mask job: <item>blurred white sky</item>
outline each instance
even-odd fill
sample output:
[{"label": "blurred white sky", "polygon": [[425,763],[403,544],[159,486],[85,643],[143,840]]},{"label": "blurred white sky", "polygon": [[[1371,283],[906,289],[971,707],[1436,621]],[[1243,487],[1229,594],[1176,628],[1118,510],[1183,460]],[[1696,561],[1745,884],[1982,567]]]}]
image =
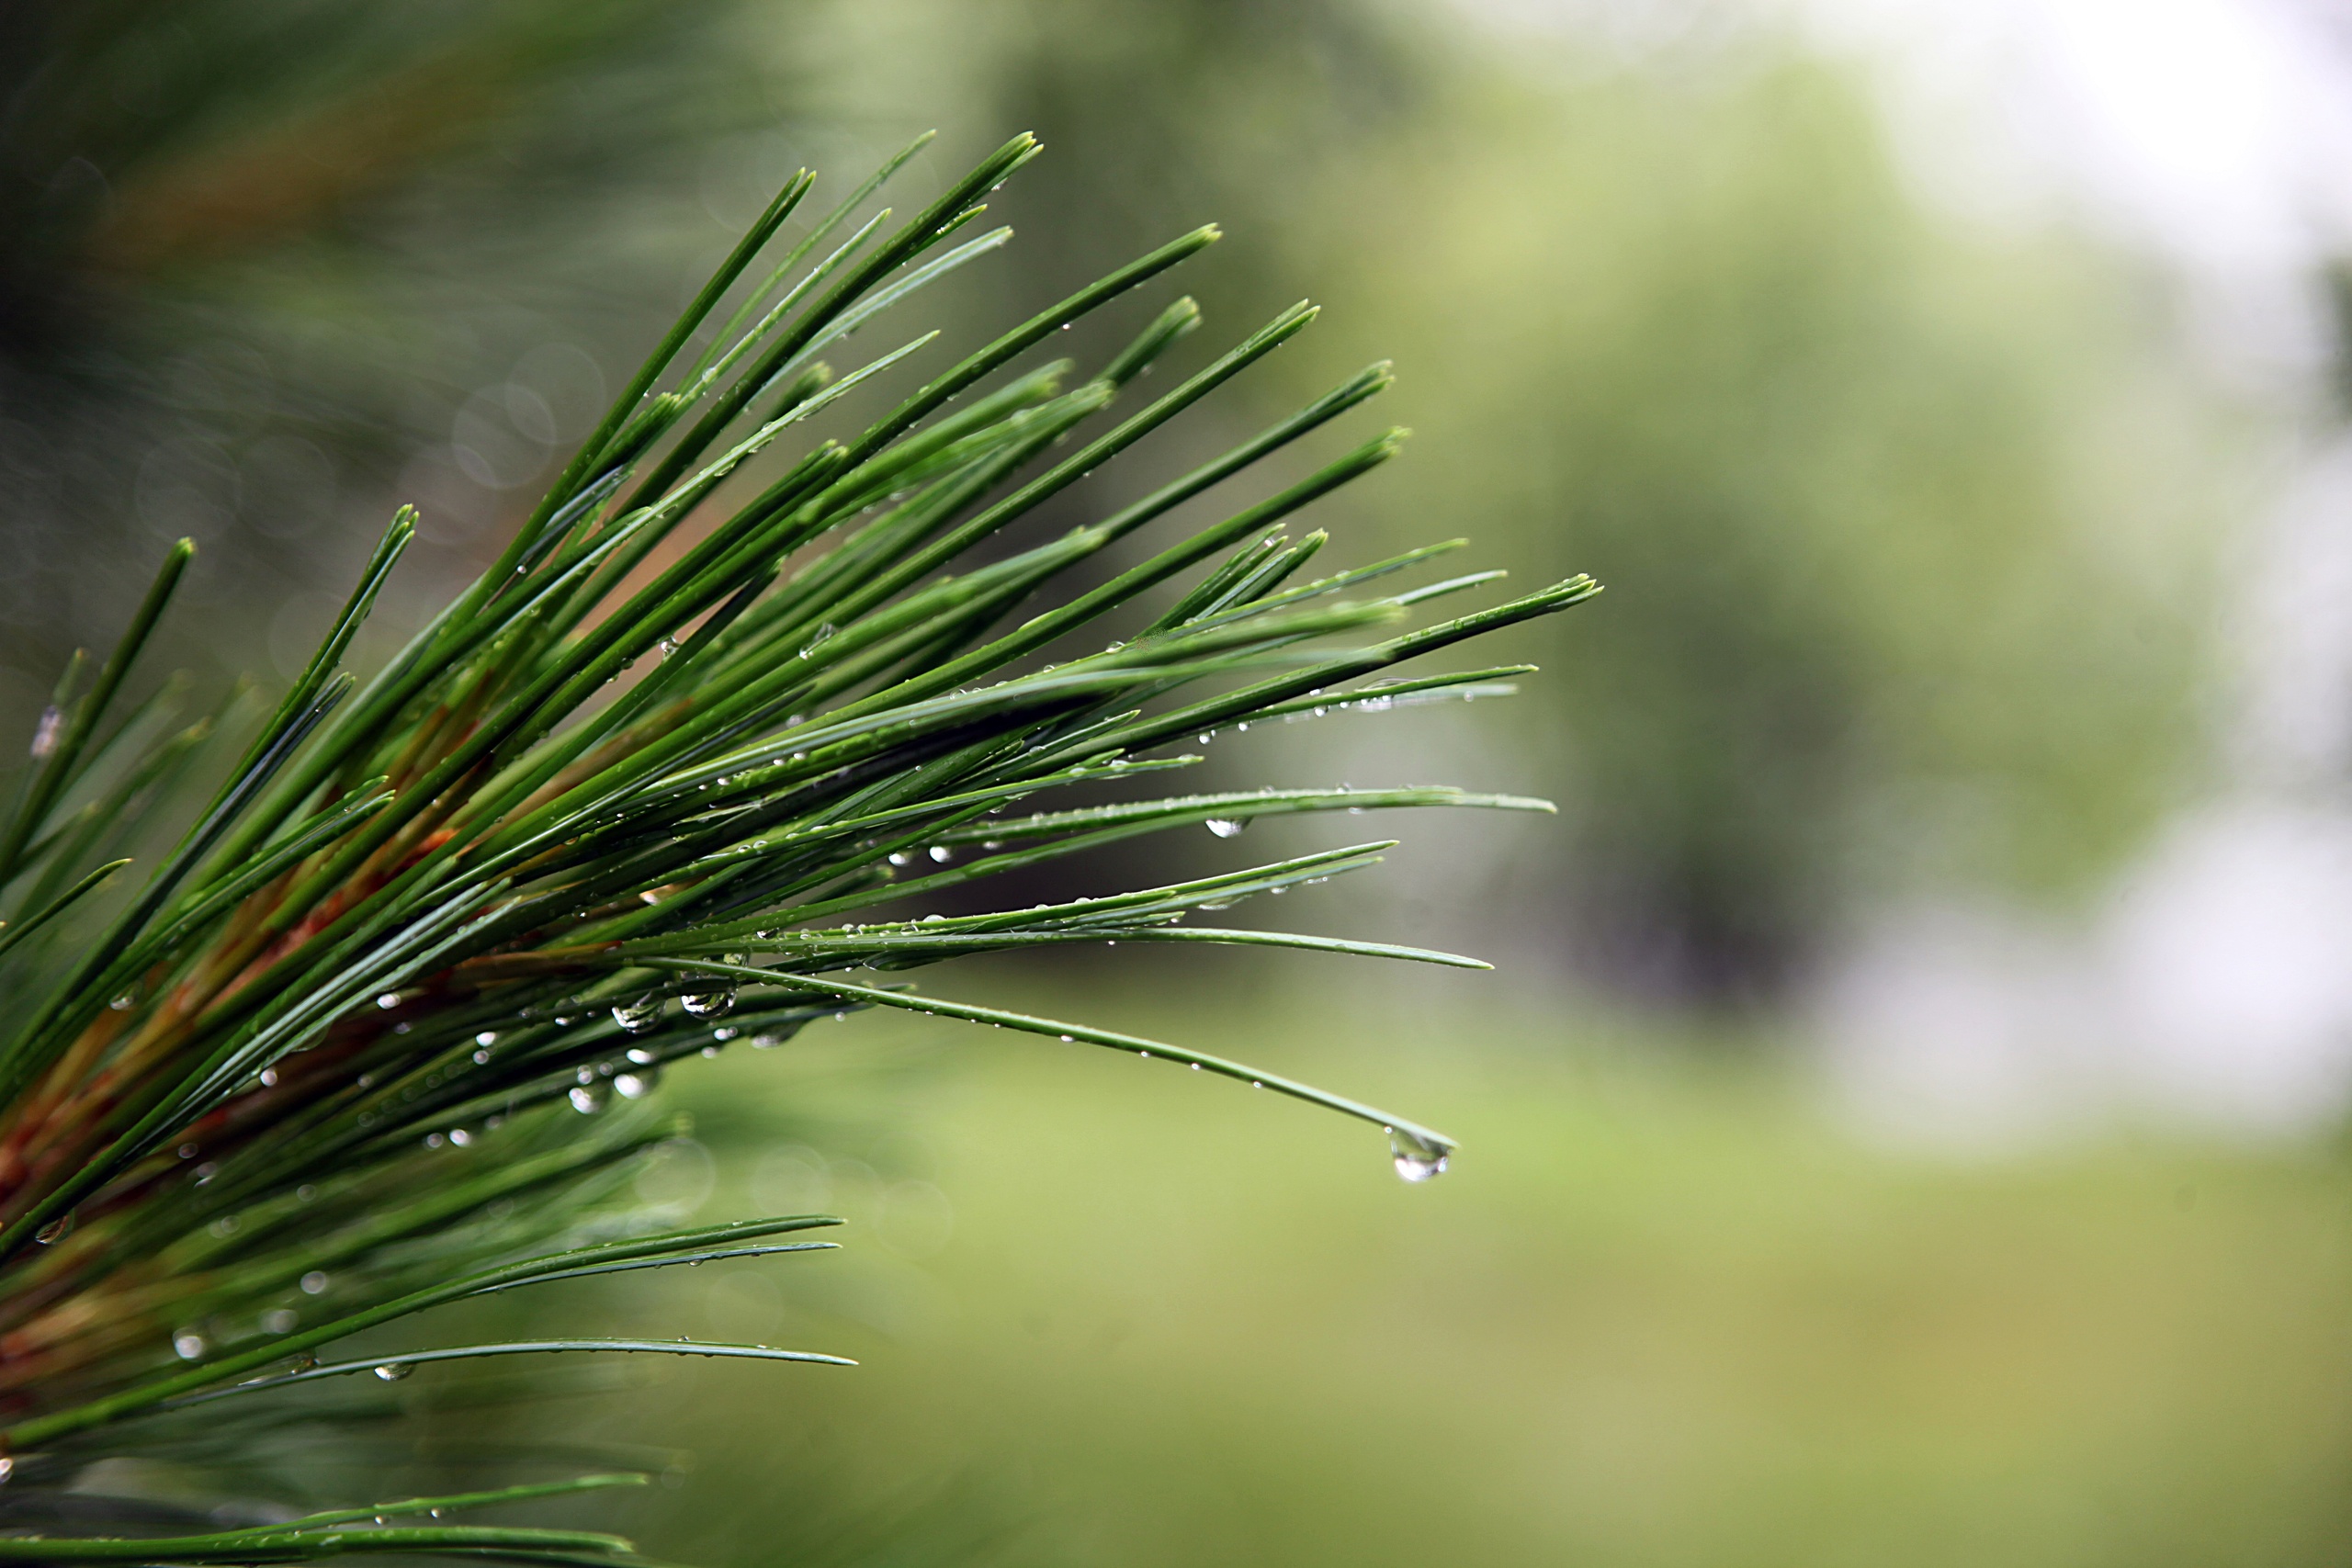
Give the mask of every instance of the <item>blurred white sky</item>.
[{"label": "blurred white sky", "polygon": [[2316,337],[2306,281],[2316,258],[2352,252],[2352,0],[1459,0],[1473,16],[1498,28],[1610,39],[1632,55],[1758,25],[1793,28],[1817,49],[1862,62],[1878,85],[1895,142],[1929,198],[1974,217],[2028,223],[2078,221],[2174,262],[2195,285],[2217,348],[2239,369],[2307,369]]},{"label": "blurred white sky", "polygon": [[2209,344],[2236,367],[2302,371],[2325,341],[2308,285],[2315,262],[2352,249],[2352,7],[2330,0],[1758,0],[1793,8],[1804,26],[1830,49],[1868,58],[1907,161],[1935,197],[1967,209],[2037,220],[2068,215],[2173,261],[2192,283]]}]

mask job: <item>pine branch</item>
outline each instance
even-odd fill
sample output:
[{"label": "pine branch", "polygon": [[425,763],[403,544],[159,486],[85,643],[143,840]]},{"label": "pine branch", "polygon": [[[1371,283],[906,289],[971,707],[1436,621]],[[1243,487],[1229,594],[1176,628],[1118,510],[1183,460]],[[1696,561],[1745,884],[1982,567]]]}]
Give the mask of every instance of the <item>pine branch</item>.
[{"label": "pine branch", "polygon": [[[1021,356],[1216,242],[1213,227],[1179,237],[965,356],[854,434],[806,439],[854,388],[892,381],[930,350],[935,333],[903,330],[844,375],[818,361],[1006,243],[1003,229],[963,240],[986,195],[1036,153],[1017,137],[903,224],[856,216],[919,141],[766,261],[815,181],[791,179],[654,350],[485,574],[364,680],[342,665],[415,531],[402,508],[319,650],[135,886],[108,847],[231,738],[227,714],[169,732],[171,698],[114,713],[194,548],[176,547],[121,644],[87,686],[69,669],[0,831],[0,889],[14,889],[0,959],[17,994],[0,1046],[0,1468],[56,1474],[192,1404],[257,1422],[296,1385],[491,1357],[603,1350],[838,1363],[821,1353],[648,1339],[496,1341],[318,1364],[317,1350],[435,1305],[539,1282],[828,1246],[763,1239],[834,1222],[810,1215],[619,1237],[621,1180],[675,1129],[638,1106],[665,1066],[743,1041],[772,1047],[818,1017],[884,1008],[1048,1035],[1218,1074],[1382,1125],[1408,1179],[1443,1169],[1453,1140],[1385,1110],[1183,1046],[842,977],[986,953],[1117,941],[1263,946],[1481,968],[1476,960],[1413,947],[1190,923],[1196,914],[1374,865],[1385,842],[1319,852],[1166,886],[947,918],[928,898],[1140,834],[1205,827],[1227,838],[1258,817],[1438,807],[1549,811],[1544,802],[1453,789],[1264,789],[1103,801],[1088,793],[1197,762],[1159,749],[1227,728],[1508,694],[1524,665],[1385,677],[1391,667],[1591,596],[1583,577],[1418,631],[1396,629],[1426,603],[1487,587],[1495,571],[1387,591],[1459,540],[1307,580],[1326,536],[1287,536],[1290,517],[1396,455],[1396,430],[1080,592],[1062,586],[1105,549],[1375,396],[1391,379],[1381,364],[1108,518],[982,559],[983,547],[1304,331],[1316,312],[1295,306],[1124,421],[1080,440],[1201,319],[1189,298],[1162,308],[1094,372]],[[616,1538],[567,1531],[352,1526],[364,1517],[550,1495],[526,1487],[173,1540],[6,1539],[0,1559],[259,1562],[387,1550],[577,1562],[633,1562]]]}]

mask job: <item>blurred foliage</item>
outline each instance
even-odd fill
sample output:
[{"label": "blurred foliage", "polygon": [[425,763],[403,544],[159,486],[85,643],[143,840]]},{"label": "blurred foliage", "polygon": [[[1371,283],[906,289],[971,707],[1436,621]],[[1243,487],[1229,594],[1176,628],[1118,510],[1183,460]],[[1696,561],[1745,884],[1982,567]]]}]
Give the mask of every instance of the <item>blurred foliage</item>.
[{"label": "blurred foliage", "polygon": [[[1982,232],[1924,208],[1894,160],[1858,73],[1809,58],[1730,0],[1680,39],[1634,50],[1576,28],[1523,36],[1372,0],[902,0],[370,7],[336,0],[123,5],[8,13],[17,79],[0,210],[19,232],[1,299],[0,472],[17,565],[0,592],[0,708],[31,709],[64,640],[114,610],[161,538],[189,530],[215,549],[196,585],[222,614],[199,661],[263,662],[305,644],[390,501],[422,502],[427,550],[390,609],[433,603],[503,523],[654,312],[620,302],[662,294],[791,166],[943,124],[939,167],[1022,125],[1048,141],[1055,174],[1003,198],[1032,262],[956,280],[975,312],[1031,306],[1201,220],[1235,233],[1199,284],[1211,320],[1238,330],[1310,289],[1334,308],[1243,406],[1187,435],[1200,449],[1383,354],[1399,360],[1396,413],[1421,433],[1408,463],[1344,507],[1358,554],[1459,531],[1538,581],[1588,567],[1611,587],[1595,632],[1572,647],[1530,631],[1516,650],[1555,666],[1531,705],[1420,733],[1493,753],[1569,810],[1571,832],[1514,840],[1493,905],[1544,914],[1461,937],[1672,995],[1768,992],[1878,897],[1954,885],[2066,897],[2116,865],[2195,773],[2211,630],[2199,598],[2231,471],[2229,421],[2175,340],[2160,280],[2067,235]],[[1421,753],[1349,752],[1364,773],[1416,782],[1451,774]]]},{"label": "blurred foliage", "polygon": [[[11,568],[0,584],[0,721],[19,728],[70,646],[112,636],[170,539],[190,534],[205,547],[190,588],[216,614],[173,652],[198,667],[262,668],[294,660],[320,630],[398,498],[430,502],[423,569],[395,590],[395,606],[438,604],[520,489],[602,408],[607,341],[634,353],[716,239],[695,177],[714,138],[774,120],[764,79],[734,64],[742,8],[720,0],[520,0],[387,7],[341,0],[116,0],[0,8],[0,479]],[[471,472],[453,460],[453,429],[475,431]]]}]

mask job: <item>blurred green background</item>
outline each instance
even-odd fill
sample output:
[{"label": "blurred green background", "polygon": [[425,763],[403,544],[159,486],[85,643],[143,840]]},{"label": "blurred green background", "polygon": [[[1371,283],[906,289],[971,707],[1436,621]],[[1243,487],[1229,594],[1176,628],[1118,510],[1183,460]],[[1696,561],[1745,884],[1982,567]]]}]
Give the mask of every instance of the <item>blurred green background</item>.
[{"label": "blurred green background", "polygon": [[[2344,1159],[2327,1138],[2249,1145],[2125,1122],[2024,1152],[1953,1157],[1877,1143],[1831,1109],[1808,1055],[1807,985],[1893,900],[1933,895],[2079,913],[2221,770],[2227,649],[2215,589],[2240,570],[2279,444],[2324,415],[2316,389],[2248,391],[2201,357],[2164,262],[2084,224],[1974,218],[1922,195],[1870,73],[1759,4],[1656,7],[1678,25],[1628,32],[1598,6],[1540,30],[1363,0],[716,0],[373,6],[352,0],[126,0],[107,6],[0,8],[0,720],[26,729],[67,649],[107,638],[166,539],[192,532],[206,550],[172,652],[212,682],[301,659],[392,503],[424,507],[424,544],[382,611],[379,650],[479,565],[669,312],[786,174],[808,163],[839,188],[921,128],[944,133],[908,175],[915,197],[1015,129],[1038,130],[1049,156],[1001,197],[1016,245],[934,298],[951,321],[998,321],[1205,220],[1229,234],[1186,278],[1222,344],[1303,294],[1329,307],[1315,330],[1187,430],[1096,481],[1104,508],[1379,356],[1403,378],[1380,413],[1418,432],[1408,459],[1320,510],[1350,563],[1456,534],[1526,583],[1590,570],[1608,595],[1493,652],[1547,666],[1513,703],[1317,724],[1219,742],[1203,784],[1450,782],[1550,795],[1560,818],[1419,821],[1378,886],[1283,913],[1306,928],[1472,948],[1503,964],[1492,977],[1131,958],[972,976],[964,990],[1197,1043],[1419,1113],[1465,1140],[1457,1172],[1408,1190],[1348,1127],[1124,1060],[876,1022],[673,1077],[714,1167],[704,1214],[831,1205],[855,1221],[847,1254],[544,1303],[589,1325],[768,1337],[859,1356],[859,1371],[692,1369],[548,1414],[537,1430],[693,1453],[623,1521],[657,1558],[704,1562],[2306,1563],[2352,1550],[2352,1273]],[[1106,886],[1240,851],[1187,842],[1090,865]]]}]

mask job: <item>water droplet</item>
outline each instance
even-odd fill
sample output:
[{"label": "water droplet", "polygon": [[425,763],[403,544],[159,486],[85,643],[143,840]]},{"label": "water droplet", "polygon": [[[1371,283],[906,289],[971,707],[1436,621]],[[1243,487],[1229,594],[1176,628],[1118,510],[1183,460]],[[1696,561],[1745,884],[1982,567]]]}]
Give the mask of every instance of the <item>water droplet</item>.
[{"label": "water droplet", "polygon": [[176,1356],[183,1360],[194,1361],[202,1358],[208,1349],[207,1342],[202,1335],[191,1328],[183,1328],[175,1333],[172,1342],[173,1348]]},{"label": "water droplet", "polygon": [[700,1055],[707,1059],[716,1059],[720,1054],[720,1048],[718,1044],[702,1047]]},{"label": "water droplet", "polygon": [[656,1053],[642,1047],[632,1047],[625,1052],[626,1058],[629,1063],[639,1066],[651,1066],[659,1060]]},{"label": "water droplet", "polygon": [[494,1045],[498,1037],[495,1032],[490,1031],[484,1031],[478,1033],[475,1037],[476,1044],[485,1048]]},{"label": "water droplet", "polygon": [[70,1213],[48,1223],[37,1231],[35,1239],[40,1245],[47,1246],[53,1245],[72,1233],[75,1223],[74,1215]]},{"label": "water droplet", "polygon": [[312,1371],[320,1365],[318,1358],[308,1352],[298,1352],[288,1359],[287,1369],[289,1374],[297,1374]]},{"label": "water droplet", "polygon": [[1239,900],[1236,897],[1222,897],[1224,898],[1203,899],[1198,906],[1203,910],[1221,910],[1232,908]]},{"label": "water droplet", "polygon": [[29,748],[31,757],[37,761],[44,761],[53,754],[60,740],[64,715],[56,704],[47,705],[40,717]]},{"label": "water droplet", "polygon": [[723,1043],[736,1038],[741,1032],[739,1028],[732,1026],[719,1026],[712,1028],[712,1036],[714,1040]]},{"label": "water droplet", "polygon": [[1220,839],[1230,839],[1240,835],[1248,826],[1247,820],[1222,818],[1209,818],[1205,824],[1209,831]]},{"label": "water droplet", "polygon": [[649,1069],[638,1073],[623,1074],[613,1078],[613,1089],[624,1098],[629,1100],[639,1100],[650,1093],[658,1084],[660,1075],[658,1069]]},{"label": "water droplet", "polygon": [[377,1366],[374,1370],[374,1375],[382,1382],[392,1382],[401,1381],[412,1375],[414,1370],[413,1364],[409,1362],[389,1362]]},{"label": "water droplet", "polygon": [[279,1081],[279,1075],[275,1067],[266,1067],[258,1075],[259,1082],[265,1087],[275,1087]]},{"label": "water droplet", "polygon": [[952,859],[953,850],[947,845],[935,845],[929,848],[928,855],[935,863],[945,864]]},{"label": "water droplet", "polygon": [[893,852],[887,857],[888,864],[898,867],[902,867],[910,863],[912,855],[906,852]]},{"label": "water droplet", "polygon": [[316,1296],[322,1293],[329,1288],[330,1277],[322,1270],[311,1270],[300,1277],[300,1287],[304,1293]]},{"label": "water droplet", "polygon": [[430,1149],[436,1149],[446,1146],[447,1141],[446,1134],[436,1131],[425,1135],[423,1141],[424,1146]]},{"label": "water droplet", "polygon": [[657,649],[662,660],[667,660],[678,651],[678,646],[672,638],[664,637],[657,644]]},{"label": "water droplet", "polygon": [[299,1325],[299,1314],[290,1308],[276,1308],[262,1314],[259,1320],[261,1327],[266,1332],[273,1334],[286,1334],[293,1331]]},{"label": "water droplet", "polygon": [[376,1004],[381,1010],[389,1010],[400,1006],[401,997],[397,992],[386,992],[377,996]]},{"label": "water droplet", "polygon": [[130,1009],[133,1004],[133,998],[128,993],[113,999],[109,1004],[111,1010],[119,1011]]},{"label": "water droplet", "polygon": [[12,1475],[15,1462],[12,1457],[0,1456],[0,1484],[5,1484]]},{"label": "water droplet", "polygon": [[471,1060],[477,1065],[485,1065],[492,1060],[492,1053],[486,1049],[478,1049],[471,1054]]},{"label": "water droplet", "polygon": [[[733,1010],[737,1001],[737,982],[730,977],[718,977],[712,989],[689,993],[682,998],[684,1010],[695,1017],[707,1019],[723,1016]],[[745,962],[745,955],[738,953],[723,953],[721,962],[740,965]]]},{"label": "water droplet", "polygon": [[1196,738],[1196,743],[1203,746],[1210,745],[1214,739],[1215,732],[1201,732]]},{"label": "water droplet", "polygon": [[606,1101],[605,1091],[602,1084],[576,1086],[570,1089],[567,1097],[573,1109],[581,1114],[592,1114],[601,1110]]},{"label": "water droplet", "polygon": [[659,1026],[666,999],[658,992],[650,992],[629,1002],[614,1004],[610,1011],[616,1025],[631,1033],[645,1033]]},{"label": "water droplet", "polygon": [[448,1140],[454,1145],[460,1147],[469,1146],[474,1140],[474,1136],[471,1132],[464,1128],[452,1128],[447,1134]]},{"label": "water droplet", "polygon": [[1395,1167],[1400,1179],[1409,1183],[1427,1182],[1448,1169],[1451,1149],[1393,1128],[1390,1133],[1390,1147]]}]

